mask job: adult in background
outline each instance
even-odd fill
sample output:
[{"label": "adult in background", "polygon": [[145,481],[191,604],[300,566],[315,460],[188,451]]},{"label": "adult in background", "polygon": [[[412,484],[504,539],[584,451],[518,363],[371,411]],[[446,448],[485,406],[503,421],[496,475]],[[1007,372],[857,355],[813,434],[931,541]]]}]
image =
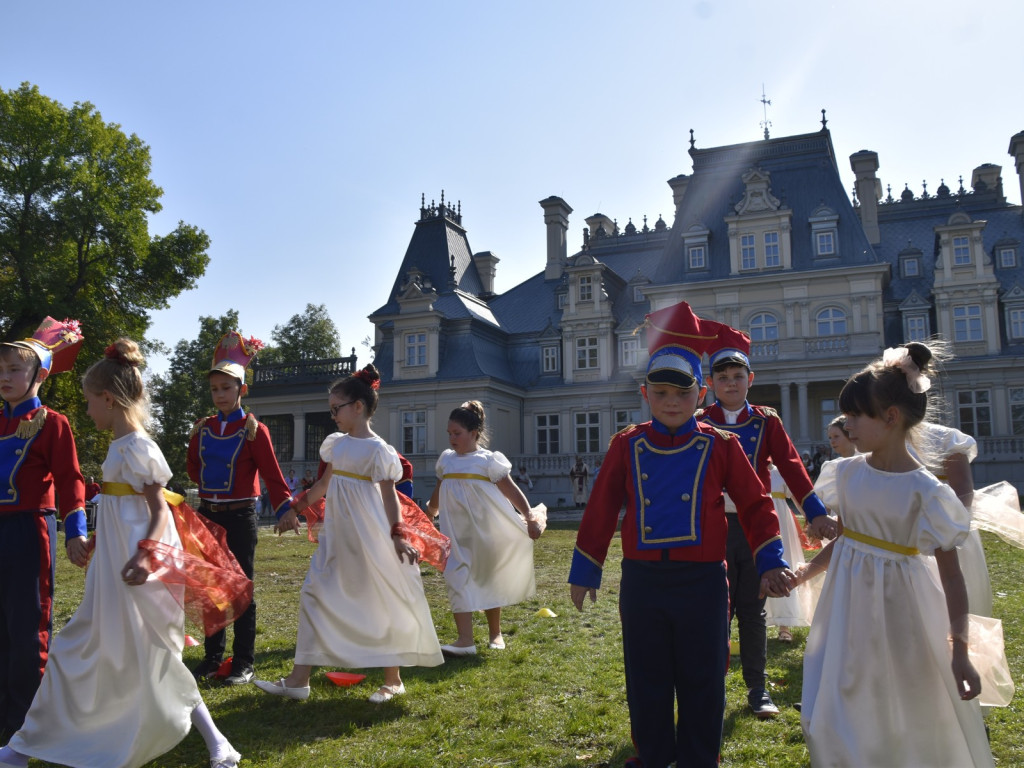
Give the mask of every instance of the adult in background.
[{"label": "adult in background", "polygon": [[581,457],[577,456],[575,463],[570,470],[569,474],[572,486],[573,498],[576,508],[581,509],[585,507],[588,499],[588,486],[589,470]]}]

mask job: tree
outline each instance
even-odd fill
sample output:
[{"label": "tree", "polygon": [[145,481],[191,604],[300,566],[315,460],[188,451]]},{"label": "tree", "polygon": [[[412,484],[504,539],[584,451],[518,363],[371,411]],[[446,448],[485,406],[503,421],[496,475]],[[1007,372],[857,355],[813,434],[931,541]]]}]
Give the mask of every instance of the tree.
[{"label": "tree", "polygon": [[285,324],[275,326],[271,334],[274,344],[261,352],[260,363],[288,363],[319,359],[337,358],[341,356],[341,351],[338,331],[329,314],[325,305],[306,304],[304,314],[293,315]]},{"label": "tree", "polygon": [[[26,82],[14,91],[0,90],[0,340],[28,337],[46,315],[81,320],[85,337],[78,370],[99,358],[104,348],[120,335],[134,338],[151,351],[144,338],[152,310],[167,308],[169,299],[194,286],[207,267],[209,238],[203,231],[181,221],[169,235],[150,236],[147,215],[160,211],[162,191],[150,178],[150,149],[134,134],[126,135],[117,124],[105,122],[90,102],[76,103],[68,109]],[[80,431],[91,429],[77,387],[65,381],[51,383],[44,391],[49,403],[65,411]],[[85,454],[83,461],[103,459]]]},{"label": "tree", "polygon": [[212,364],[213,351],[222,336],[229,331],[238,329],[238,311],[230,309],[219,318],[204,316],[199,318],[200,332],[195,340],[179,340],[169,360],[169,365],[165,374],[153,376],[149,384],[152,395],[153,414],[158,426],[155,438],[172,470],[175,483],[188,484],[187,467],[187,449],[192,426],[199,418],[210,413],[212,408],[207,377]]}]

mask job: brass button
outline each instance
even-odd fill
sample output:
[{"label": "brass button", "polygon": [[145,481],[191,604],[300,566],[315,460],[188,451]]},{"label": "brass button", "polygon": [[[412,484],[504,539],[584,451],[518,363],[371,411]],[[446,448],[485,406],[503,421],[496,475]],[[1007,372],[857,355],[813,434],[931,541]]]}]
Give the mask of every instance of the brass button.
[{"label": "brass button", "polygon": [[651,503],[650,499],[646,498],[645,497],[644,502],[645,506],[649,506]]},{"label": "brass button", "polygon": [[641,478],[643,480],[647,480],[648,478],[648,474],[646,473],[642,473]]},{"label": "brass button", "polygon": [[653,528],[650,526],[645,526],[644,531],[647,535],[653,532]]},{"label": "brass button", "polygon": [[754,442],[756,441],[756,436],[752,436],[748,438],[749,441]]},{"label": "brass button", "polygon": [[20,449],[20,448],[15,451],[15,454],[19,456],[22,455],[23,451],[23,449]]},{"label": "brass button", "polygon": [[691,495],[687,493],[683,493],[685,494],[682,494],[681,499],[682,501],[686,502],[690,501],[691,497]]}]

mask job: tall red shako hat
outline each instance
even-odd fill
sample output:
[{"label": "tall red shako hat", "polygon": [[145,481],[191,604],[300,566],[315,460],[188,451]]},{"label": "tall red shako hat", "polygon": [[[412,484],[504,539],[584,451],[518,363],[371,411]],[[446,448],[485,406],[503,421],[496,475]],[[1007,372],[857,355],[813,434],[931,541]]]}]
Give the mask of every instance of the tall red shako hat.
[{"label": "tall red shako hat", "polygon": [[648,349],[650,356],[646,376],[648,383],[663,383],[686,389],[703,382],[701,366],[702,355],[715,345],[720,331],[729,326],[698,317],[687,302],[683,301],[647,315],[645,322]]},{"label": "tall red shako hat", "polygon": [[69,319],[58,321],[48,315],[42,322],[32,336],[21,341],[4,342],[3,345],[18,347],[30,350],[36,354],[40,361],[40,368],[52,375],[72,370],[84,338],[78,321]]},{"label": "tall red shako hat", "polygon": [[246,340],[237,331],[232,330],[222,336],[214,350],[212,367],[208,373],[221,372],[237,378],[245,385],[246,368],[256,356],[259,350],[265,346],[263,342],[253,336]]},{"label": "tall red shako hat", "polygon": [[712,372],[717,367],[725,364],[745,366],[750,372],[749,352],[751,340],[747,334],[729,326],[723,326],[714,345],[709,351],[709,359]]}]

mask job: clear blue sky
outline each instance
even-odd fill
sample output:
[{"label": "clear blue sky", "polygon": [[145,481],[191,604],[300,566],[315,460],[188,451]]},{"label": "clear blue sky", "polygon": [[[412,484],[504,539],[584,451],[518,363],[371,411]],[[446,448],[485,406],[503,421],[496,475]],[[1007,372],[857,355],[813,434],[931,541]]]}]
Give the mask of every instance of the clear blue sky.
[{"label": "clear blue sky", "polygon": [[209,233],[211,264],[198,286],[155,315],[150,336],[171,345],[198,332],[197,317],[238,309],[243,332],[270,341],[271,330],[311,303],[326,303],[345,349],[356,346],[362,363],[370,358],[360,342],[374,330],[365,316],[384,304],[419,214],[420,197],[460,201],[472,250],[491,250],[499,256],[497,291],[505,290],[545,267],[545,233],[539,199],[558,194],[571,205],[570,252],[579,247],[585,217],[599,211],[624,224],[673,216],[669,177],[692,171],[687,153],[690,128],[701,148],[761,138],[763,83],[774,137],[816,131],[825,107],[846,187],[854,185],[847,157],[862,148],[879,152],[882,184],[934,192],[943,177],[950,188],[984,161],[1001,165],[1008,198],[1019,203],[1017,175],[1007,151],[1010,136],[1024,128],[1019,92],[1024,75],[1024,3],[1014,0],[977,3],[914,0],[813,3],[722,0],[489,2],[208,1],[194,2],[0,0],[0,87],[10,89],[27,80],[66,106],[84,100],[150,146],[164,209],[151,220],[151,234],[165,234],[181,219]]}]

